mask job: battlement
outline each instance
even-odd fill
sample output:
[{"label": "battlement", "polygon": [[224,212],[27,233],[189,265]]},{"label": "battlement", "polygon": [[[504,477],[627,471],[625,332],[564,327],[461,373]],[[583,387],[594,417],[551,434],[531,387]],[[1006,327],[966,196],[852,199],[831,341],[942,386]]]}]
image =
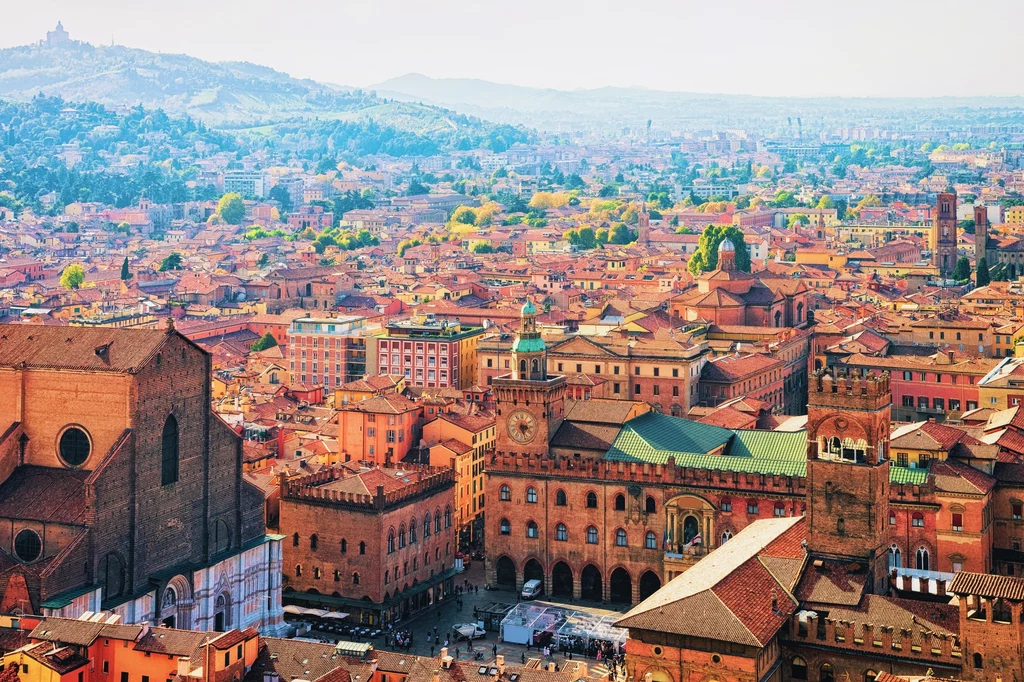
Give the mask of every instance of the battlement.
[{"label": "battlement", "polygon": [[863,374],[859,368],[854,368],[848,373],[844,367],[821,368],[812,375],[809,387],[809,406],[866,410],[873,411],[891,406],[890,374],[886,371],[876,375],[872,370]]},{"label": "battlement", "polygon": [[939,663],[959,667],[962,656],[959,636],[931,631],[919,622],[915,628],[907,628],[827,618],[820,622],[818,613],[802,611],[793,615],[789,620],[788,639],[795,642],[805,642],[835,649],[844,649],[867,655],[885,655],[918,660],[924,663]]},{"label": "battlement", "polygon": [[381,510],[400,505],[419,496],[435,493],[454,486],[455,474],[453,469],[410,464],[397,468],[377,468],[390,476],[403,471],[406,475],[396,480],[402,481],[402,488],[386,493],[383,485],[378,485],[376,494],[362,494],[345,492],[328,487],[330,483],[361,475],[339,467],[324,468],[316,473],[281,481],[281,499],[314,501],[318,503]]},{"label": "battlement", "polygon": [[806,477],[728,471],[676,466],[674,457],[669,457],[665,464],[627,462],[548,456],[516,455],[496,452],[492,456],[486,472],[490,475],[510,474],[533,478],[539,476],[639,483],[654,485],[661,484],[765,494],[806,495]]}]

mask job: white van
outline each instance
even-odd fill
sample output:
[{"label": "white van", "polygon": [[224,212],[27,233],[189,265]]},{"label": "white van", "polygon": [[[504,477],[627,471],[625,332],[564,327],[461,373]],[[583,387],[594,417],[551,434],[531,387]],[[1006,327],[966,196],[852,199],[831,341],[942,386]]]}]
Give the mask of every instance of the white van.
[{"label": "white van", "polygon": [[524,583],[521,594],[521,597],[528,600],[533,599],[541,595],[542,591],[542,581],[537,579],[532,579]]}]

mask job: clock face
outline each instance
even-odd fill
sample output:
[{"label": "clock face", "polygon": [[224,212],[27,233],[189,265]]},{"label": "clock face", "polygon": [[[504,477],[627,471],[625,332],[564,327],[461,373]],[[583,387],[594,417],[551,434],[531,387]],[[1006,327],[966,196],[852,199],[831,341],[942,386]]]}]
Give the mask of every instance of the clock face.
[{"label": "clock face", "polygon": [[517,410],[510,415],[507,424],[507,429],[510,436],[516,441],[520,443],[529,443],[535,436],[537,431],[536,426],[536,419],[532,413],[522,410]]}]

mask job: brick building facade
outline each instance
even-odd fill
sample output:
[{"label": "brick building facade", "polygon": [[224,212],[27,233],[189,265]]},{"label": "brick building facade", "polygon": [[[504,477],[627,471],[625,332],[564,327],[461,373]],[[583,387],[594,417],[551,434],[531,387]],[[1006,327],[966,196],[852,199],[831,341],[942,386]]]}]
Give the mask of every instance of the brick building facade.
[{"label": "brick building facade", "polygon": [[127,623],[147,623],[206,630],[253,626],[273,631],[280,625],[280,540],[263,534],[262,492],[242,480],[242,440],[210,411],[210,356],[178,333],[150,330],[5,326],[0,326],[0,391],[9,398],[0,407],[3,435],[0,445],[0,542],[5,557],[0,585],[0,611],[75,617],[86,611],[110,610]]},{"label": "brick building facade", "polygon": [[290,603],[349,612],[353,621],[375,625],[406,617],[452,594],[457,541],[454,520],[454,470],[415,466],[350,470],[339,467],[281,482],[279,531],[284,535],[284,600]]}]

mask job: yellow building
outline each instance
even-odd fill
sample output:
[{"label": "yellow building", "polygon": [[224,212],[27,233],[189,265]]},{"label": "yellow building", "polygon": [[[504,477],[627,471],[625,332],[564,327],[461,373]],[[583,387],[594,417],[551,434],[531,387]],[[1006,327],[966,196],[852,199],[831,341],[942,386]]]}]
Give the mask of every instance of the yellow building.
[{"label": "yellow building", "polygon": [[484,506],[484,456],[486,451],[493,449],[496,438],[495,417],[488,415],[462,415],[448,412],[440,414],[422,427],[422,438],[429,449],[430,465],[439,467],[450,466],[454,460],[456,475],[455,499],[457,526],[460,531],[460,546],[472,542],[480,536]]}]

